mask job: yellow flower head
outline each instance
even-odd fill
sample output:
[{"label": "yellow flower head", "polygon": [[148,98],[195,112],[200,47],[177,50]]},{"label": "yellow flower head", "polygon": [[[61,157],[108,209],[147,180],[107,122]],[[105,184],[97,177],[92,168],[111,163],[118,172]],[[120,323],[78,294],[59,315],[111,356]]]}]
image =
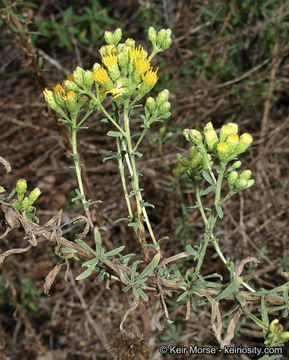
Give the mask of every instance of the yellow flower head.
[{"label": "yellow flower head", "polygon": [[99,68],[99,69],[93,72],[93,77],[96,82],[102,84],[106,82],[109,78],[107,71],[103,68]]},{"label": "yellow flower head", "polygon": [[217,147],[217,151],[220,153],[225,154],[228,150],[228,145],[224,142],[222,141],[218,143]]},{"label": "yellow flower head", "polygon": [[240,137],[240,142],[245,143],[243,144],[250,145],[252,143],[253,139],[253,137],[248,133],[243,133]]},{"label": "yellow flower head", "polygon": [[53,92],[50,90],[46,88],[45,89],[43,92],[44,96],[46,100],[46,101],[51,98],[53,97]]},{"label": "yellow flower head", "polygon": [[144,57],[139,57],[134,60],[134,64],[136,68],[139,72],[144,73],[150,69],[151,65],[149,61],[149,60]]},{"label": "yellow flower head", "polygon": [[226,125],[231,126],[233,133],[234,134],[236,134],[234,135],[238,134],[238,125],[235,123],[229,123]]},{"label": "yellow flower head", "polygon": [[133,47],[129,49],[129,55],[131,59],[135,61],[136,59],[143,58],[145,59],[146,57],[146,53],[143,48],[143,47],[140,46],[137,48],[136,49],[134,45]]},{"label": "yellow flower head", "polygon": [[76,97],[76,93],[73,91],[68,91],[66,96],[65,99],[65,100],[70,101],[74,100]]},{"label": "yellow flower head", "polygon": [[227,139],[227,141],[226,141],[228,145],[234,146],[238,144],[239,140],[239,136],[235,134],[230,134]]},{"label": "yellow flower head", "polygon": [[56,93],[58,93],[62,96],[64,96],[65,92],[65,88],[60,84],[57,84],[57,85],[53,87],[53,91]]},{"label": "yellow flower head", "polygon": [[74,81],[73,74],[69,74],[68,76],[67,74],[67,80],[72,81]]},{"label": "yellow flower head", "polygon": [[102,61],[104,65],[108,68],[113,66],[113,65],[117,64],[117,56],[115,55],[109,54],[111,55],[104,56],[102,57]]},{"label": "yellow flower head", "polygon": [[145,74],[145,75],[142,76],[142,80],[147,84],[152,87],[153,86],[154,86],[158,79],[157,75],[158,67],[154,72],[151,67]]},{"label": "yellow flower head", "polygon": [[227,136],[233,133],[233,128],[231,126],[227,125],[223,125],[221,128],[220,135],[220,140],[223,141],[227,139],[225,138],[229,137]]}]

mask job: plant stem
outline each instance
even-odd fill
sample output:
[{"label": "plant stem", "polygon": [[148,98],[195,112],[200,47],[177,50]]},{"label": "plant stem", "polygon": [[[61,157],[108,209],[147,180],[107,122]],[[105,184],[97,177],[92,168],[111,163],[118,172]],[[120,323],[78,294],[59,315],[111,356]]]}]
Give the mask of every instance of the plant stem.
[{"label": "plant stem", "polygon": [[71,139],[73,158],[77,180],[78,182],[78,186],[81,196],[82,194],[81,200],[91,228],[93,228],[94,227],[87,207],[87,201],[86,199],[82,181],[81,172],[81,167],[79,154],[77,148],[77,136],[76,138],[78,127],[76,123],[76,116],[71,116],[70,123]]},{"label": "plant stem", "polygon": [[125,133],[127,145],[128,154],[130,161],[132,169],[132,180],[134,187],[135,195],[137,210],[137,214],[139,223],[141,239],[141,244],[146,258],[149,258],[148,254],[148,250],[146,246],[146,239],[145,230],[142,217],[142,211],[140,191],[138,178],[138,174],[135,160],[135,156],[133,152],[129,123],[129,118],[128,113],[129,109],[128,105],[128,101],[126,101],[123,108],[124,122]]}]

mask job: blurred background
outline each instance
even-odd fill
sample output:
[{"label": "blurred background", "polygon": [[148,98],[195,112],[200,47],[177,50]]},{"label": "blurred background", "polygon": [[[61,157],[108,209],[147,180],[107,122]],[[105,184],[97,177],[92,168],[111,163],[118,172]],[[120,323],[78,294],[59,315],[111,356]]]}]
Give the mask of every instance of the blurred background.
[{"label": "blurred background", "polygon": [[[173,115],[162,124],[154,124],[140,148],[144,155],[139,163],[144,199],[156,206],[148,212],[157,237],[170,236],[161,243],[167,258],[184,250],[187,244],[196,245],[204,229],[198,210],[188,210],[194,203],[194,193],[186,178],[175,177],[176,153],[185,153],[189,147],[182,135],[183,128],[201,129],[210,120],[218,130],[225,122],[236,122],[242,132],[250,132],[254,138],[253,144],[242,158],[244,168],[252,170],[255,186],[235,196],[226,204],[224,221],[218,224],[216,233],[225,254],[236,261],[248,256],[257,256],[261,264],[248,266],[245,273],[257,287],[273,288],[284,282],[280,274],[289,270],[288,223],[289,123],[289,2],[280,0],[161,0],[23,1],[0,0],[0,21],[0,155],[10,162],[13,170],[8,174],[1,173],[1,186],[10,191],[19,178],[27,178],[29,190],[38,186],[43,193],[37,202],[39,221],[42,225],[61,209],[63,224],[81,212],[81,205],[71,202],[76,182],[73,173],[66,127],[57,121],[57,116],[47,109],[41,90],[62,81],[78,66],[88,69],[101,60],[97,49],[104,44],[103,33],[121,27],[124,39],[131,37],[148,50],[147,29],[151,26],[172,29],[173,45],[153,61],[159,68],[159,80],[154,89],[152,96],[165,88],[169,89]],[[64,266],[47,296],[43,295],[44,278],[58,261],[49,243],[43,241],[32,251],[7,258],[0,270],[0,360],[85,360],[112,359],[108,343],[110,335],[117,330],[122,317],[133,301],[132,296],[122,292],[119,284],[112,282],[109,290],[93,276],[79,283],[73,280],[81,271],[80,264],[72,261],[66,283]],[[124,223],[113,224],[114,220],[127,215],[116,160],[103,162],[107,152],[115,149],[115,143],[106,134],[112,127],[100,121],[103,115],[97,113],[88,119],[89,131],[80,132],[79,148],[85,167],[85,188],[90,199],[103,201],[93,211],[98,224],[108,227],[104,236],[115,247],[125,243],[127,252],[138,252],[132,232]],[[173,294],[167,302],[173,324],[168,324],[163,317],[158,319],[163,327],[162,332],[156,328],[157,311],[152,308],[154,298],[129,316],[125,326],[127,330],[144,335],[151,347],[151,359],[163,359],[158,350],[160,344],[170,343],[182,345],[218,345],[210,326],[211,307],[197,308],[185,322],[186,307],[176,303],[177,294]],[[242,316],[232,345],[250,346],[264,343],[262,331]],[[0,241],[1,253],[13,247],[23,247],[27,244],[21,232],[14,231]],[[209,249],[203,269],[204,274],[216,272],[227,276],[222,264]],[[65,236],[72,239],[78,228],[71,225],[64,229]],[[193,265],[191,260],[183,260],[181,266],[184,272]],[[132,119],[132,128],[139,128],[138,119]],[[285,329],[289,330],[288,318],[281,321]],[[276,310],[274,318],[282,317]]]}]

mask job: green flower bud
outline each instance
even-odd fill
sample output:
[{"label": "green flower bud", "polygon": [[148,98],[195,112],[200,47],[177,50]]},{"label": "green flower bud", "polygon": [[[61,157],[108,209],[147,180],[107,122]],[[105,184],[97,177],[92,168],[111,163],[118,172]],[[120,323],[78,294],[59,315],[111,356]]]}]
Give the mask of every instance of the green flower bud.
[{"label": "green flower bud", "polygon": [[237,149],[237,151],[239,154],[242,153],[247,150],[247,149],[251,144],[253,139],[251,135],[247,133],[245,133],[240,136],[240,138],[239,143]]},{"label": "green flower bud", "polygon": [[58,105],[55,99],[54,94],[54,93],[46,88],[43,92],[45,99],[45,100],[50,108],[58,112],[63,112],[59,104]]},{"label": "green flower bud", "polygon": [[214,128],[211,122],[209,122],[209,124],[208,122],[204,128],[204,132],[206,132],[208,130],[214,130]]},{"label": "green flower bud", "polygon": [[88,70],[83,73],[83,81],[85,86],[89,91],[91,87],[94,83],[93,74],[91,71]]},{"label": "green flower bud", "polygon": [[204,133],[205,138],[209,149],[212,150],[215,145],[218,141],[218,137],[216,131],[212,129],[207,129]]},{"label": "green flower bud", "polygon": [[77,92],[79,92],[80,89],[78,85],[73,81],[69,80],[65,80],[64,83],[64,84],[67,90],[71,90]]},{"label": "green flower bud", "polygon": [[129,52],[127,47],[124,51],[117,55],[118,61],[118,63],[121,69],[126,72],[128,70],[128,66],[130,58],[129,57]]},{"label": "green flower bud", "polygon": [[73,76],[74,81],[78,86],[83,87],[84,83],[84,81],[83,76],[85,72],[81,67],[77,67],[75,71],[74,69]]},{"label": "green flower bud", "polygon": [[166,89],[165,89],[159,93],[156,99],[157,106],[159,106],[167,101],[168,101],[169,97],[169,91]]},{"label": "green flower bud", "polygon": [[239,176],[240,180],[241,179],[249,180],[252,172],[249,170],[244,170]]},{"label": "green flower bud", "polygon": [[121,28],[117,28],[114,33],[113,36],[113,44],[116,46],[118,44],[122,37],[122,32]]},{"label": "green flower bud", "polygon": [[151,114],[153,114],[154,113],[156,108],[156,104],[155,100],[151,97],[148,97],[146,101],[146,105],[145,105]]},{"label": "green flower bud", "polygon": [[148,36],[149,40],[153,43],[151,44],[155,44],[156,43],[157,33],[156,35],[156,30],[152,27],[151,26],[148,30]]},{"label": "green flower bud", "polygon": [[121,43],[117,45],[117,53],[119,54],[124,51],[126,47],[124,43]]},{"label": "green flower bud", "polygon": [[232,165],[231,167],[235,169],[236,169],[240,168],[241,164],[241,161],[235,161]]},{"label": "green flower bud", "polygon": [[178,153],[177,156],[177,160],[179,164],[185,167],[188,167],[189,164],[189,160],[185,157]]},{"label": "green flower bud", "polygon": [[97,63],[96,62],[93,66],[93,72],[94,72],[101,68],[101,65]]},{"label": "green flower bud", "polygon": [[225,161],[228,159],[229,149],[228,145],[224,142],[222,141],[217,144],[217,153],[220,161],[224,162]]},{"label": "green flower bud", "polygon": [[233,128],[231,126],[227,125],[223,125],[221,128],[220,135],[220,141],[225,141],[230,134],[233,134]]},{"label": "green flower bud", "polygon": [[161,114],[161,117],[160,115],[161,119],[166,119],[170,117],[171,116],[171,112],[167,111],[169,112],[167,112],[163,114]]},{"label": "green flower bud", "polygon": [[164,29],[162,29],[158,32],[156,42],[159,47],[162,47],[163,42],[165,39],[167,35],[166,30]]},{"label": "green flower bud", "polygon": [[5,192],[6,191],[4,187],[2,186],[0,186],[0,194]]},{"label": "green flower bud", "polygon": [[197,152],[195,156],[190,160],[190,169],[193,170],[197,169],[199,165],[203,162],[203,157],[201,153],[199,152]]},{"label": "green flower bud", "polygon": [[166,37],[162,43],[162,48],[163,50],[167,50],[171,45],[172,43],[172,39],[169,37],[167,37],[167,39]]},{"label": "green flower bud", "polygon": [[247,188],[248,188],[254,185],[255,184],[255,180],[253,179],[251,179],[247,181]]},{"label": "green flower bud", "polygon": [[114,43],[114,36],[112,32],[106,31],[105,30],[104,37],[104,38],[107,44],[109,45]]},{"label": "green flower bud", "polygon": [[232,130],[232,133],[236,135],[238,134],[238,125],[235,123],[229,123],[226,125],[231,126]]},{"label": "green flower bud", "polygon": [[191,146],[188,153],[189,160],[191,160],[195,157],[198,152],[198,151],[195,146]]},{"label": "green flower bud", "polygon": [[27,183],[25,179],[19,179],[16,184],[16,190],[18,197],[19,200],[22,200],[27,189]]},{"label": "green flower bud", "polygon": [[134,40],[130,38],[128,38],[125,43],[126,46],[130,47],[130,48],[135,46],[135,40]]},{"label": "green flower bud", "polygon": [[236,171],[232,171],[229,175],[227,179],[229,187],[233,187],[238,177],[238,172]]},{"label": "green flower bud", "polygon": [[35,188],[29,195],[28,199],[29,203],[29,205],[31,205],[36,201],[39,196],[40,196],[41,192],[39,188]]},{"label": "green flower bud", "polygon": [[171,106],[171,105],[168,101],[162,104],[158,107],[158,110],[161,115],[168,112],[170,110]]},{"label": "green flower bud", "polygon": [[198,130],[194,129],[185,129],[183,132],[184,137],[185,135],[186,140],[196,145],[201,145],[202,143],[202,136],[200,132]]},{"label": "green flower bud", "polygon": [[248,180],[238,178],[235,183],[235,186],[237,190],[241,190],[247,188],[248,182]]},{"label": "green flower bud", "polygon": [[66,104],[68,109],[70,113],[75,113],[78,108],[77,97],[75,92],[73,91],[68,91],[66,95]]},{"label": "green flower bud", "polygon": [[26,196],[21,202],[20,211],[27,211],[30,205],[30,203],[28,197]]}]

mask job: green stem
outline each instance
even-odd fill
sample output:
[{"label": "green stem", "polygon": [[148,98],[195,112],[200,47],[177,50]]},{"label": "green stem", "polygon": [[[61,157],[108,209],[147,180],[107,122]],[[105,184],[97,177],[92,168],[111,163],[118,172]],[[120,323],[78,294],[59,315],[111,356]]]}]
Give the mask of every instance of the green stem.
[{"label": "green stem", "polygon": [[148,130],[147,128],[143,130],[141,135],[133,149],[133,152],[137,151],[139,145],[146,134]]},{"label": "green stem", "polygon": [[130,218],[133,219],[133,214],[132,210],[131,205],[128,194],[126,182],[124,170],[124,167],[122,159],[121,150],[122,152],[120,140],[119,138],[116,139],[117,143],[117,148],[118,156],[117,156],[119,168],[121,179],[123,190],[125,197],[125,199],[127,206]]},{"label": "green stem", "polygon": [[206,216],[205,213],[202,203],[201,199],[199,186],[199,182],[195,181],[194,180],[196,192],[197,203],[199,207],[200,212],[202,216],[203,220],[206,226],[208,221]]},{"label": "green stem", "polygon": [[145,231],[143,223],[142,214],[141,201],[139,184],[138,177],[137,169],[136,165],[135,156],[133,153],[129,123],[129,118],[128,113],[129,111],[128,102],[124,102],[123,114],[124,116],[124,123],[125,133],[127,145],[128,155],[130,160],[132,171],[132,179],[134,186],[134,191],[136,192],[135,196],[137,209],[137,214],[139,222],[141,236],[142,240],[141,239],[141,244],[143,247],[146,256],[148,256],[148,252],[146,247],[145,249],[146,242],[145,235]]},{"label": "green stem", "polygon": [[90,227],[93,228],[93,224],[87,207],[87,202],[84,190],[82,181],[81,172],[80,157],[77,148],[77,126],[76,122],[77,116],[71,116],[70,123],[71,139],[73,158],[78,185],[79,191],[82,196],[81,199]]}]

